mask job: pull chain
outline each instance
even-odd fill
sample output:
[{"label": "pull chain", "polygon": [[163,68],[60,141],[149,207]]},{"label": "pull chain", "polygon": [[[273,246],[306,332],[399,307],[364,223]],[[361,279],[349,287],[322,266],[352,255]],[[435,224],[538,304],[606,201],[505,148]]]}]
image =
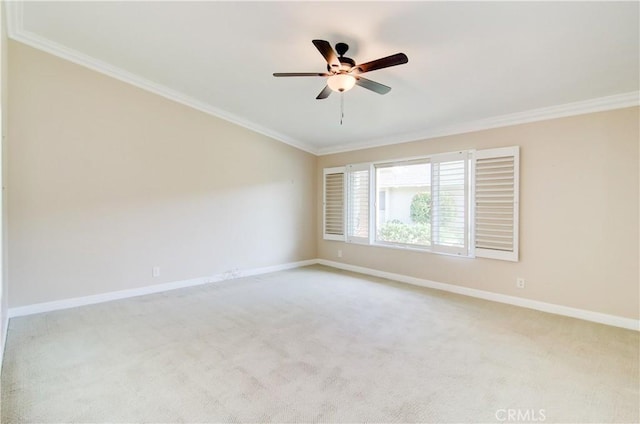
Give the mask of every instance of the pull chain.
[{"label": "pull chain", "polygon": [[344,113],[344,92],[341,92],[340,95],[341,110],[340,125],[344,124],[343,123]]}]

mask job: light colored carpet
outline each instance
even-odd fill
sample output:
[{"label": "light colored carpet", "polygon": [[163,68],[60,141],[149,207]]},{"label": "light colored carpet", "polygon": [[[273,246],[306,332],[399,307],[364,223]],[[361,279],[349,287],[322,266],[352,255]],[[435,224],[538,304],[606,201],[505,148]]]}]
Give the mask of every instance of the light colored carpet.
[{"label": "light colored carpet", "polygon": [[2,422],[508,422],[507,410],[515,410],[530,421],[561,422],[639,422],[639,333],[315,266],[108,303],[11,319],[2,380]]}]

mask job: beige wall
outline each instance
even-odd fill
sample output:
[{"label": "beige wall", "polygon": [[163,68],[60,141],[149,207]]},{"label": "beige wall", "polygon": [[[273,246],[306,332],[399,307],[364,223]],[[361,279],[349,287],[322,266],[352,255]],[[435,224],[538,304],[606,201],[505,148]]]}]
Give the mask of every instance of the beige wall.
[{"label": "beige wall", "polygon": [[[638,107],[325,156],[318,158],[278,142],[12,41],[9,59],[10,92],[9,139],[9,250],[10,306],[18,306],[205,276],[233,270],[261,267],[317,257],[422,278],[630,318],[639,318],[638,180],[639,136]],[[521,145],[520,263],[462,258],[325,241],[321,239],[322,168],[360,162],[398,158],[470,148],[488,148]],[[527,289],[515,289],[515,277],[525,277]],[[161,266],[161,277],[151,278],[152,266]],[[337,258],[337,249],[343,250],[343,258]]]},{"label": "beige wall", "polygon": [[[619,110],[558,119],[397,145],[324,156],[319,158],[317,176],[317,212],[321,218],[322,168],[346,164],[433,154],[461,149],[478,149],[517,145],[521,146],[520,223],[520,262],[514,263],[488,259],[471,259],[350,244],[322,240],[322,219],[318,220],[318,253],[320,258],[436,281],[635,319],[640,318],[639,305],[639,108],[628,108]],[[527,282],[526,289],[516,289],[516,277],[524,277]],[[337,249],[343,250],[343,258],[337,258]]]},{"label": "beige wall", "polygon": [[[15,42],[9,44],[10,106],[9,195],[9,259],[10,303],[13,307],[212,275],[236,269],[249,269],[315,258],[315,181],[316,157],[282,143]],[[161,277],[152,279],[153,266],[161,267]]]}]

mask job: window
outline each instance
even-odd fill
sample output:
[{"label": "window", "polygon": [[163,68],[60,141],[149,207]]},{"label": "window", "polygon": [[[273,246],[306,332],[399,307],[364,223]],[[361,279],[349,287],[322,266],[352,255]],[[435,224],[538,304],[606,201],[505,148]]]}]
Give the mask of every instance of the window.
[{"label": "window", "polygon": [[375,164],[375,180],[377,196],[375,241],[384,244],[410,245],[426,247],[431,245],[431,164],[425,160],[396,163]]},{"label": "window", "polygon": [[469,199],[468,195],[469,163],[467,151],[430,157],[429,158],[400,162],[376,164],[376,191],[378,195],[376,202],[376,236],[375,241],[379,243],[431,249],[439,252],[463,255],[468,255],[468,219]]},{"label": "window", "polygon": [[345,167],[325,169],[324,177],[324,233],[325,239],[428,250],[433,252],[475,257],[473,256],[518,261],[518,194],[519,154],[518,147],[476,151],[462,151],[403,161],[350,165]]}]

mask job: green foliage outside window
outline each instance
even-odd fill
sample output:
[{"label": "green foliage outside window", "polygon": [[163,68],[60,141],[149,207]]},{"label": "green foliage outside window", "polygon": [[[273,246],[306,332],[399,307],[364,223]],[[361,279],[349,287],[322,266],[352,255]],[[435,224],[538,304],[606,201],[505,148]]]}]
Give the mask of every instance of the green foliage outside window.
[{"label": "green foliage outside window", "polygon": [[411,220],[415,223],[424,224],[430,224],[431,220],[431,194],[428,192],[423,192],[415,195],[412,200],[410,208],[410,216]]},{"label": "green foliage outside window", "polygon": [[430,245],[431,233],[431,228],[430,224],[424,224],[420,223],[412,225],[405,224],[398,220],[392,220],[381,226],[378,232],[378,240],[383,241],[401,243],[423,245]]},{"label": "green foliage outside window", "polygon": [[[413,224],[407,224],[395,219],[384,223],[378,230],[377,239],[381,241],[428,246],[431,244],[431,211],[432,205],[430,192],[421,192],[413,196],[410,208],[410,217]],[[444,192],[441,201],[441,207],[442,217],[440,221],[441,235],[448,233],[450,231],[448,227],[456,212],[455,200]]]}]

